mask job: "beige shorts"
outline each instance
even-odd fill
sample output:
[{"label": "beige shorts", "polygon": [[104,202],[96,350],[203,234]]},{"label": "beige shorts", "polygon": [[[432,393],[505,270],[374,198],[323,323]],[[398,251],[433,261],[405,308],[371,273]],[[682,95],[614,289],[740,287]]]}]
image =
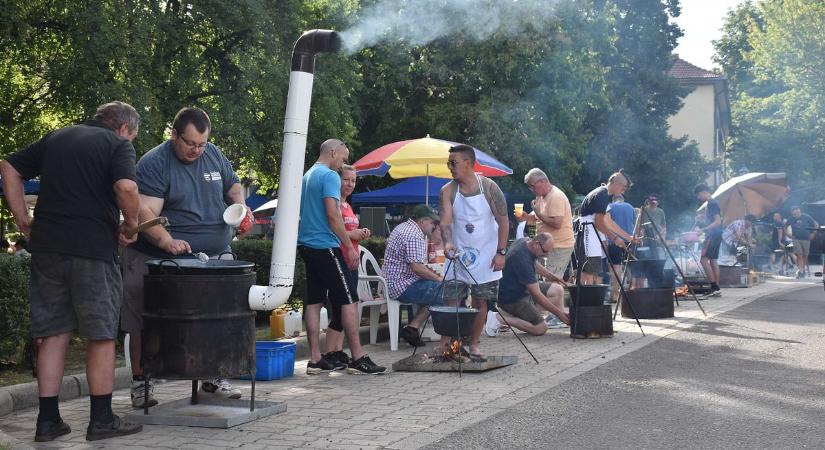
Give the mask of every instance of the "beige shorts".
[{"label": "beige shorts", "polygon": [[810,254],[810,240],[803,240],[793,239],[793,253],[802,255],[806,256]]},{"label": "beige shorts", "polygon": [[573,250],[573,248],[553,248],[544,260],[544,264],[547,269],[557,277],[562,278],[569,264]]}]

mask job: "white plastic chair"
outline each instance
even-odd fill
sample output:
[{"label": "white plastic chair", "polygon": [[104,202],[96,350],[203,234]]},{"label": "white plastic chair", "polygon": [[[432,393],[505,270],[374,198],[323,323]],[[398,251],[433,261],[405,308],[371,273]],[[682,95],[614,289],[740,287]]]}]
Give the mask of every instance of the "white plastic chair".
[{"label": "white plastic chair", "polygon": [[516,239],[520,239],[525,237],[526,220],[525,222],[521,222],[517,225],[516,232]]},{"label": "white plastic chair", "polygon": [[[387,305],[390,330],[391,351],[397,350],[399,314],[400,308],[397,301],[393,301],[389,299],[386,281],[383,277],[383,273],[379,264],[370,251],[359,245],[359,256],[360,260],[359,269],[358,296],[359,300],[358,307],[358,316],[360,321],[364,307],[370,307],[370,344],[376,344],[380,314],[382,305]],[[396,304],[393,309],[391,302]]]}]

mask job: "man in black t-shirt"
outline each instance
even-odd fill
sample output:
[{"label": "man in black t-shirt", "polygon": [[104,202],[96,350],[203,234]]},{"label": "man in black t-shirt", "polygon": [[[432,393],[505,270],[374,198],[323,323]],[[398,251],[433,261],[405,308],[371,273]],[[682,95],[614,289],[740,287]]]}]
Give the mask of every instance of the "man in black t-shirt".
[{"label": "man in black t-shirt", "polygon": [[590,192],[583,200],[580,209],[580,220],[579,231],[577,239],[576,258],[584,257],[584,261],[580,276],[582,284],[592,285],[599,283],[599,274],[601,270],[601,259],[605,256],[601,241],[610,240],[618,247],[624,248],[628,242],[633,241],[633,237],[612,221],[606,213],[613,196],[624,194],[631,184],[629,178],[620,170],[609,177],[607,185],[603,185]]},{"label": "man in black t-shirt", "polygon": [[[541,264],[537,263],[537,259],[545,257],[553,248],[552,236],[548,233],[540,233],[534,238],[520,239],[513,243],[507,252],[503,275],[499,283],[498,310],[506,315],[506,322],[516,328],[536,336],[545,334],[548,328],[539,308],[549,311],[566,324],[571,323],[568,316],[563,310],[563,290],[559,284],[540,283],[536,276],[537,272],[549,280],[561,281]],[[498,323],[487,327],[490,335],[490,328],[498,329]]]},{"label": "man in black t-shirt", "polygon": [[[127,232],[138,225],[139,196],[135,178],[135,151],[131,142],[137,136],[140,118],[134,107],[121,102],[113,102],[100,106],[91,122],[57,130],[10,156],[0,164],[6,198],[20,231],[28,238],[31,255],[30,310],[32,337],[39,342],[36,366],[40,408],[36,426],[35,441],[42,442],[50,441],[71,431],[59,414],[58,395],[61,386],[66,350],[74,329],[87,340],[86,358],[91,408],[91,417],[86,436],[86,440],[96,440],[140,432],[143,426],[122,421],[111,409],[118,316],[122,293],[121,273],[117,259],[118,244],[127,245],[136,239]],[[23,193],[23,181],[40,176],[40,191],[34,219],[30,217]],[[124,218],[123,224],[118,220],[121,212]]]},{"label": "man in black t-shirt", "polygon": [[810,216],[801,212],[801,210],[798,206],[794,206],[791,210],[791,217],[787,220],[787,225],[790,230],[791,237],[793,238],[793,251],[796,257],[796,261],[798,269],[797,274],[797,278],[803,278],[808,271],[807,267],[811,241],[815,238],[819,224]]},{"label": "man in black t-shirt", "polygon": [[719,295],[721,292],[718,284],[719,278],[719,272],[718,259],[720,247],[722,241],[723,227],[721,208],[717,200],[713,199],[709,188],[704,184],[699,184],[694,188],[694,192],[698,200],[707,203],[704,216],[697,217],[697,221],[705,225],[698,230],[705,234],[705,239],[700,260],[701,264],[711,286],[711,295]]}]

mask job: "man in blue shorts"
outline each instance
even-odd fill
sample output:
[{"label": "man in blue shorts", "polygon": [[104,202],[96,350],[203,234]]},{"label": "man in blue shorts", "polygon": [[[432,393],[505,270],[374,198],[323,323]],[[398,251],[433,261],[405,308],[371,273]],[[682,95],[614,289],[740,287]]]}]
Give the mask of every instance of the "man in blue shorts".
[{"label": "man in blue shorts", "polygon": [[[135,178],[135,151],[132,143],[138,132],[140,117],[132,106],[118,101],[99,106],[93,120],[83,124],[66,127],[51,133],[0,162],[4,192],[19,229],[28,239],[31,255],[31,283],[30,298],[31,334],[39,343],[36,365],[39,401],[35,441],[46,442],[71,432],[70,426],[62,420],[58,406],[58,396],[63,378],[65,355],[74,329],[86,340],[86,369],[91,406],[90,421],[85,438],[91,441],[140,432],[143,426],[122,421],[111,409],[118,316],[122,295],[122,281],[118,258],[118,244],[126,245],[135,240],[126,231],[138,225],[139,196]],[[39,176],[42,183],[33,222],[24,199],[23,181]],[[121,212],[125,222],[118,222]]]},{"label": "man in blue shorts", "polygon": [[703,184],[699,184],[694,188],[694,192],[698,200],[707,203],[704,216],[700,216],[698,219],[704,226],[699,229],[705,234],[705,238],[700,261],[711,286],[711,295],[717,296],[722,293],[718,284],[719,280],[719,271],[718,260],[723,232],[723,226],[721,209],[718,201],[712,198],[712,195],[707,185]]},{"label": "man in blue shorts", "polygon": [[[438,222],[438,217],[434,210],[426,205],[418,205],[413,210],[410,218],[405,222],[395,227],[387,239],[383,270],[387,285],[389,296],[402,302],[426,306],[443,304],[442,285],[442,277],[427,267],[427,244],[426,239],[432,236]],[[423,346],[419,333],[419,329],[428,316],[428,309],[422,306],[406,327],[401,330],[401,337],[413,346]]]},{"label": "man in blue shorts", "polygon": [[[347,261],[351,262],[350,270],[357,268],[358,256],[353,246],[343,246],[343,250],[349,253],[345,260],[340,243],[349,241],[343,221],[340,205],[341,178],[337,172],[348,159],[350,151],[342,140],[329,139],[321,144],[318,161],[303,175],[298,240],[298,251],[305,264],[307,279],[307,292],[303,299],[308,341],[310,348],[310,360],[307,366],[307,374],[316,374],[346,368],[347,372],[357,374],[377,374],[385,372],[386,368],[375,364],[361,349],[359,334],[359,319],[357,315],[357,288],[347,274]],[[327,299],[331,303],[331,318],[327,332],[327,353],[322,355],[320,348],[320,311]],[[352,361],[343,361],[334,356],[338,353],[334,347],[337,340],[333,333],[345,333],[352,355]]]}]

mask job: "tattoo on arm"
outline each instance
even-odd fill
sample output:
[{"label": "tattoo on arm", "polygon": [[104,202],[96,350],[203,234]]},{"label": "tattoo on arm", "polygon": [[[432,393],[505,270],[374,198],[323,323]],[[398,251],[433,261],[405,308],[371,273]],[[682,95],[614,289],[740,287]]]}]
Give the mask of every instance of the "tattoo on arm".
[{"label": "tattoo on arm", "polygon": [[497,216],[507,216],[507,210],[506,201],[502,191],[495,182],[490,184],[494,187],[491,191],[492,202],[493,210],[493,214]]}]

